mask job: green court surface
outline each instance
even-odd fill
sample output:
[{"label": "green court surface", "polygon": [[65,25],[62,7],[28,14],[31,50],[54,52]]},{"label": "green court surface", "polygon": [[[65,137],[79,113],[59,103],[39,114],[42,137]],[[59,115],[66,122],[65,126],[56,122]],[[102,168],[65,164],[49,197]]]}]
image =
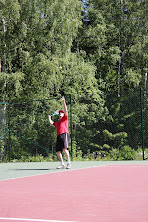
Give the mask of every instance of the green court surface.
[{"label": "green court surface", "polygon": [[[66,169],[56,170],[57,166],[59,166],[59,162],[22,162],[20,163],[0,163],[0,180],[14,179],[16,178],[32,176],[37,175],[54,173],[64,171],[66,171],[70,169]],[[76,161],[72,162],[72,168],[69,170],[74,170],[86,168],[96,167],[108,165],[148,165],[148,161],[144,161],[140,160],[142,161]]]}]

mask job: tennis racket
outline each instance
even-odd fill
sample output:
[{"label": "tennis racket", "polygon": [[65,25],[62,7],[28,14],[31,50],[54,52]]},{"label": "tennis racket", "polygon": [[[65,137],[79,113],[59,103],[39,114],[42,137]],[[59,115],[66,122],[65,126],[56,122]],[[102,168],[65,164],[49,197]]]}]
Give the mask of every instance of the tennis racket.
[{"label": "tennis racket", "polygon": [[56,110],[51,116],[59,115],[59,110]]}]

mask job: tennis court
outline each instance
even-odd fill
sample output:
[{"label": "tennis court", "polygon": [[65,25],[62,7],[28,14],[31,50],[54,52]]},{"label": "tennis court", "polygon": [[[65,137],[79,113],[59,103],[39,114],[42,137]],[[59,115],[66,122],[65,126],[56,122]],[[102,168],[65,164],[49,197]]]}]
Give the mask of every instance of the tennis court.
[{"label": "tennis court", "polygon": [[148,204],[148,178],[147,174],[148,170],[148,161],[113,161],[109,162],[103,161],[86,161],[82,162],[73,162],[71,170],[62,169],[61,171],[56,169],[58,162],[24,163],[12,163],[0,164],[0,222],[24,221],[45,222],[49,221],[70,222],[117,222],[144,222],[148,221],[148,212],[147,208]]}]

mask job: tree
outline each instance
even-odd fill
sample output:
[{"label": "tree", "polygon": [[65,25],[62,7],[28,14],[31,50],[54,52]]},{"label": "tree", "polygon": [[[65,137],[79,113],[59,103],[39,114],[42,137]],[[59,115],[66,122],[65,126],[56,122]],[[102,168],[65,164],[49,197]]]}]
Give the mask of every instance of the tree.
[{"label": "tree", "polygon": [[[116,138],[119,134],[123,137],[125,145],[127,143],[134,148],[138,146],[139,122],[135,121],[139,112],[139,105],[134,106],[133,104],[129,105],[128,101],[137,101],[137,87],[144,84],[144,80],[146,68],[146,62],[147,54],[145,50],[146,44],[146,17],[145,8],[146,1],[112,1],[108,0],[104,1],[88,0],[86,6],[83,21],[83,26],[78,35],[74,43],[74,48],[78,53],[82,55],[85,61],[92,61],[97,68],[95,77],[98,81],[99,88],[105,92],[105,99],[108,110],[108,114],[104,121],[100,126],[101,131],[100,140],[96,145],[97,149],[99,144],[103,146],[108,143],[106,147],[117,146],[116,148],[122,147],[123,143],[117,142]],[[111,141],[104,140],[103,132],[111,136]],[[135,95],[130,98],[130,88],[135,89]],[[133,141],[132,137],[135,137],[135,144]],[[133,134],[137,129],[137,134]],[[127,126],[130,121],[130,127]],[[116,93],[112,96],[113,91]],[[127,87],[127,91],[123,90]]]},{"label": "tree", "polygon": [[[0,76],[0,100],[5,101],[17,101],[48,98],[59,97],[63,94],[68,97],[71,93],[73,100],[75,141],[82,149],[84,153],[88,151],[91,143],[94,150],[101,148],[107,150],[114,145],[120,147],[129,140],[127,129],[126,117],[130,117],[130,122],[135,128],[139,130],[139,122],[135,123],[135,117],[138,112],[138,107],[133,106],[128,109],[129,103],[127,104],[128,92],[124,98],[124,89],[136,89],[147,85],[147,38],[146,1],[130,0],[131,1],[91,0],[85,1],[85,5],[81,0],[37,0],[32,1],[26,0],[0,0],[0,36],[2,41],[0,43],[0,54],[2,69]],[[34,120],[39,108],[36,103],[33,107],[37,112],[32,114]],[[35,138],[40,140],[41,137],[35,129]],[[57,103],[53,103],[50,108],[54,109]],[[132,97],[133,102],[137,100],[136,95]],[[125,106],[121,118],[121,107]],[[31,119],[27,118],[28,123],[32,126]],[[111,91],[115,91],[115,95],[111,97]],[[44,121],[38,120],[41,125]],[[122,143],[117,139],[121,137]],[[109,102],[112,97],[113,103]],[[45,104],[48,110],[49,105]],[[46,132],[46,127],[42,127]],[[85,136],[88,138],[84,141]],[[139,141],[136,137],[135,141]]]},{"label": "tree", "polygon": [[[44,77],[46,75],[45,81],[48,77],[52,81],[51,74],[53,70],[51,70],[40,77],[40,73],[36,74],[36,66],[38,66],[36,59],[39,63],[42,62],[48,65],[52,60],[52,56],[64,57],[70,50],[73,39],[76,35],[78,27],[81,25],[81,1],[58,1],[60,0],[52,1],[53,0],[41,1],[37,0],[32,2],[27,0],[22,0],[18,2],[17,0],[13,1],[6,0],[1,2],[1,9],[2,13],[1,20],[5,15],[5,33],[3,30],[3,24],[1,24],[1,35],[2,39],[1,52],[0,56],[4,62],[4,57],[6,57],[6,65],[2,61],[2,66],[6,68],[2,74],[1,72],[1,80],[2,86],[5,80],[8,87],[3,87],[1,93],[2,95],[6,90],[6,96],[5,100],[11,100],[15,98],[22,98],[27,96],[31,97],[35,95],[38,90],[37,89],[43,88],[44,83],[43,82]],[[10,8],[12,8],[12,15],[10,12]],[[41,77],[41,83],[38,81]]]}]

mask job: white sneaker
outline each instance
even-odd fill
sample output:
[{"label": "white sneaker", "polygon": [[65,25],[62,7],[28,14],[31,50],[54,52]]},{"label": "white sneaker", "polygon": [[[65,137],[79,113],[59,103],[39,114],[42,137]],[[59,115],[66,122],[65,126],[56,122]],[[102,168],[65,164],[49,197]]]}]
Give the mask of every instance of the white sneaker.
[{"label": "white sneaker", "polygon": [[59,169],[65,169],[65,165],[64,164],[60,164],[60,166],[56,168]]},{"label": "white sneaker", "polygon": [[71,167],[71,163],[68,163],[66,169],[70,169]]}]

